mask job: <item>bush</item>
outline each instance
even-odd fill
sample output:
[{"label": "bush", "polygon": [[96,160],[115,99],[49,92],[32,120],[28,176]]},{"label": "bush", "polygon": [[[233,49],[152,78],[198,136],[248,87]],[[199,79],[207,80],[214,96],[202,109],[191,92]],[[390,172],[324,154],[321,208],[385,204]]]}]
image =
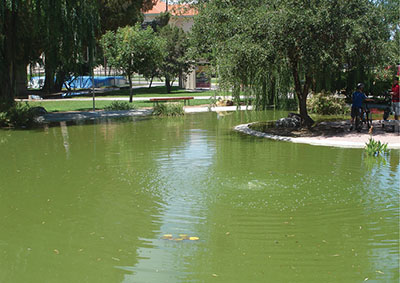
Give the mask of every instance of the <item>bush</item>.
[{"label": "bush", "polygon": [[313,94],[313,96],[307,100],[307,105],[309,113],[324,115],[336,115],[345,114],[349,112],[349,108],[346,103],[344,98],[340,98],[336,96],[329,92],[321,92],[321,93]]},{"label": "bush", "polygon": [[5,112],[0,112],[0,127],[4,127],[8,126],[8,122],[7,113]]},{"label": "bush", "polygon": [[42,107],[30,107],[28,103],[16,103],[10,108],[4,112],[0,112],[0,127],[28,128],[32,127],[38,124],[36,117],[48,112]]},{"label": "bush", "polygon": [[9,109],[6,113],[6,121],[8,125],[17,128],[28,128],[34,126],[36,123],[35,117],[36,117],[35,113],[29,105],[28,103],[16,103],[14,106]]},{"label": "bush", "polygon": [[159,104],[154,107],[153,115],[162,116],[177,116],[184,115],[183,103],[165,103],[163,104]]},{"label": "bush", "polygon": [[130,110],[135,108],[134,106],[129,103],[125,101],[113,101],[112,103],[104,108],[104,110],[111,111],[126,110]]}]

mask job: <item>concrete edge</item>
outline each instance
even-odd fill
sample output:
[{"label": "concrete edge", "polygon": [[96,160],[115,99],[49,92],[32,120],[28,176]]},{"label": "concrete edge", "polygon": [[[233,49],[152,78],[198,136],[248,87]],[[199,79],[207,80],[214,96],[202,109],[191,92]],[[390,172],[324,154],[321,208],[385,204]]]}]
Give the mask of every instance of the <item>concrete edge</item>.
[{"label": "concrete edge", "polygon": [[[365,148],[365,142],[340,141],[330,140],[317,140],[310,138],[299,138],[287,137],[269,134],[253,130],[249,126],[255,123],[246,123],[248,124],[243,124],[235,126],[234,130],[245,134],[263,138],[266,138],[279,141],[283,141],[297,143],[321,146],[326,146],[346,148]],[[400,143],[388,143],[388,149],[400,149]]]},{"label": "concrete edge", "polygon": [[211,107],[207,107],[201,106],[203,107],[184,107],[185,113],[193,113],[212,112],[217,112],[221,111],[222,112],[234,111],[241,110],[239,111],[247,110],[251,110],[254,108],[251,106],[240,106],[239,108],[236,106],[221,106]]},{"label": "concrete edge", "polygon": [[38,122],[46,123],[47,122],[54,122],[69,121],[80,120],[105,118],[124,117],[140,117],[150,115],[153,111],[149,109],[139,109],[137,110],[113,111],[106,111],[84,112],[69,112],[51,113],[40,116],[37,118]]},{"label": "concrete edge", "polygon": [[[130,117],[147,116],[152,114],[153,110],[151,109],[136,109],[138,110],[114,111],[101,111],[75,112],[71,112],[49,113],[38,117],[37,121],[41,123],[53,122],[70,121],[79,120],[104,118],[123,117]],[[185,113],[197,113],[227,111],[246,110],[250,110],[253,108],[250,106],[240,106],[238,110],[236,106],[222,106],[220,107],[190,107],[184,108]]]}]

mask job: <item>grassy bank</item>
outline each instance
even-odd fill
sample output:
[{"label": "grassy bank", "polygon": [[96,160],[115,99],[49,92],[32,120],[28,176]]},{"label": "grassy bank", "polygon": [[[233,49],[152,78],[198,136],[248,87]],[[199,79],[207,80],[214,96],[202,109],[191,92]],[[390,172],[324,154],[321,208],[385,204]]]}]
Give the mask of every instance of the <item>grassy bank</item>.
[{"label": "grassy bank", "polygon": [[[68,98],[62,98],[50,101],[44,100],[33,101],[29,102],[29,106],[42,106],[49,112],[85,111],[91,111],[93,106],[92,101],[79,101],[78,98],[92,98],[91,93]],[[150,88],[146,87],[134,89],[133,92],[135,98],[160,97],[175,97],[198,96],[213,97],[215,94],[228,96],[230,93],[226,93],[211,91],[212,90],[206,91],[193,92],[173,86],[171,93],[167,93],[165,86],[156,86]],[[96,93],[96,98],[129,98],[129,89],[122,89],[120,90],[116,90],[104,93]],[[96,110],[102,110],[111,104],[113,100],[106,101],[96,100],[95,103]],[[135,101],[131,104],[136,108],[147,107],[153,107],[153,103],[148,101]],[[212,99],[207,99],[203,100],[191,100],[189,105],[203,105],[212,103]]]},{"label": "grassy bank", "polygon": [[[210,90],[206,91],[195,91],[197,92],[190,91],[176,87],[173,87],[171,93],[167,93],[165,86],[157,86],[149,88],[147,87],[133,89],[133,97],[161,97],[166,96],[170,97],[189,96],[207,96],[211,97],[211,96],[215,95],[215,91]],[[129,89],[128,88],[122,89],[103,93],[96,93],[96,97],[111,97],[109,98],[117,97],[129,97]],[[81,95],[73,97],[74,98],[91,97],[91,94],[84,94],[86,95]],[[222,93],[218,92],[217,95],[232,95],[229,93]]]},{"label": "grassy bank", "polygon": [[[93,106],[92,101],[84,101],[68,100],[64,100],[60,99],[59,101],[46,101],[44,100],[40,101],[28,102],[31,107],[38,106],[44,107],[48,112],[56,112],[79,111],[92,111]],[[139,101],[131,103],[134,107],[138,108],[145,107],[153,107],[153,102],[145,101]],[[101,100],[95,102],[96,110],[102,110],[106,107],[110,105],[114,101],[99,101]],[[191,100],[189,105],[199,105],[210,104],[211,101],[208,99],[204,100]]]}]

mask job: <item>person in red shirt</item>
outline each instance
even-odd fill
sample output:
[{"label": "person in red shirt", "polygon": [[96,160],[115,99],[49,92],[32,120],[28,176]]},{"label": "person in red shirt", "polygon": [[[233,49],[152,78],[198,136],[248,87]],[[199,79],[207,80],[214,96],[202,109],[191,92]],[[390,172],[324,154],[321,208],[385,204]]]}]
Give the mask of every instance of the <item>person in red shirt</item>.
[{"label": "person in red shirt", "polygon": [[396,119],[397,121],[400,114],[400,91],[397,77],[395,77],[393,81],[392,90],[391,88],[392,103],[394,114],[395,121]]}]

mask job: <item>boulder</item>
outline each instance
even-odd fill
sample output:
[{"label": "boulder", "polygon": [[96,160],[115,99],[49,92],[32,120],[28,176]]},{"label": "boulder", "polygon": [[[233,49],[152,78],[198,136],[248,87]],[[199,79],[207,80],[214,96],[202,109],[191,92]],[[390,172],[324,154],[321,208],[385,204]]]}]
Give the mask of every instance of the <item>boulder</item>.
[{"label": "boulder", "polygon": [[293,113],[289,113],[288,117],[286,118],[282,118],[276,121],[275,126],[279,128],[289,128],[291,129],[296,128],[300,128],[301,126],[301,117],[299,114]]},{"label": "boulder", "polygon": [[30,108],[31,114],[32,112],[34,116],[40,116],[44,115],[48,113],[45,108],[40,106],[38,106]]}]

